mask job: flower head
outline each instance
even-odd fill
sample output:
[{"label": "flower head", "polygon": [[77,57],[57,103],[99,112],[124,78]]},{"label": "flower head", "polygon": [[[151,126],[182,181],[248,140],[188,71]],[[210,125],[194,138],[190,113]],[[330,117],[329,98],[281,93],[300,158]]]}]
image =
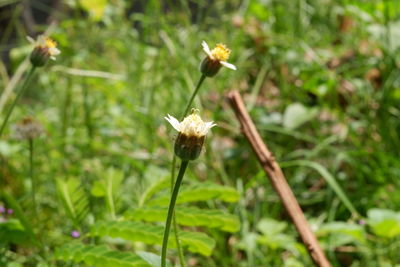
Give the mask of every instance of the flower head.
[{"label": "flower head", "polygon": [[72,230],[74,231],[71,231],[71,237],[75,238],[79,238],[80,236],[80,235],[79,231],[75,230]]},{"label": "flower head", "polygon": [[175,154],[184,160],[193,160],[197,158],[200,154],[206,135],[210,129],[217,125],[212,122],[204,122],[198,114],[198,110],[193,109],[191,114],[185,118],[181,123],[175,118],[168,114],[168,117],[164,117],[179,133],[174,145]]},{"label": "flower head", "polygon": [[225,46],[227,45],[221,44],[217,44],[216,47],[211,50],[210,49],[208,45],[204,40],[202,44],[203,49],[207,56],[203,61],[201,65],[201,72],[205,75],[209,77],[212,77],[217,74],[222,65],[233,70],[236,70],[236,66],[227,62],[229,58],[231,52],[232,51]]},{"label": "flower head", "polygon": [[43,126],[41,124],[30,117],[26,117],[15,125],[13,129],[15,133],[16,134],[14,134],[17,139],[27,139],[27,140],[36,138],[43,134],[44,132]]},{"label": "flower head", "polygon": [[40,67],[46,64],[49,59],[55,60],[55,56],[59,55],[60,54],[60,50],[56,47],[57,45],[55,41],[48,37],[41,35],[39,35],[37,39],[38,40],[35,40],[28,36],[28,40],[33,44],[34,44],[34,48],[31,54],[30,59],[32,64],[37,67]]}]

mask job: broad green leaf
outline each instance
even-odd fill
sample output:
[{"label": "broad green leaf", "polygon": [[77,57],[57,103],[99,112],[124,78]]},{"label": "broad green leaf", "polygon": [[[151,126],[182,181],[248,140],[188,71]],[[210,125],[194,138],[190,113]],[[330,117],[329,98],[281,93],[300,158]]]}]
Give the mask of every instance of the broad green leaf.
[{"label": "broad green leaf", "polygon": [[314,118],[318,111],[314,108],[308,108],[303,105],[300,103],[293,103],[287,107],[284,113],[283,120],[283,125],[285,128],[294,129]]},{"label": "broad green leaf", "polygon": [[284,231],[287,227],[287,223],[278,221],[271,218],[262,218],[257,225],[257,229],[264,234],[268,234],[268,235],[280,233]]},{"label": "broad green leaf", "polygon": [[[109,236],[115,238],[121,238],[130,241],[139,241],[148,244],[162,244],[164,230],[164,226],[159,226],[147,224],[141,222],[121,221],[110,221],[104,222],[99,222],[92,226],[91,230],[91,234],[97,236]],[[179,236],[182,247],[188,247],[188,250],[194,253],[199,253],[208,256],[210,255],[215,245],[215,241],[203,233],[197,232],[192,232],[180,231]],[[175,247],[174,238],[170,238],[170,244]]]},{"label": "broad green leaf", "polygon": [[7,193],[3,192],[2,195],[6,201],[9,207],[11,207],[14,211],[15,216],[16,216],[27,234],[34,243],[39,246],[40,244],[38,240],[28,219],[25,215],[21,207],[16,199],[11,195]]},{"label": "broad green leaf", "polygon": [[[197,183],[189,186],[184,185],[181,190],[178,196],[177,200],[177,204],[187,203],[192,202],[205,201],[214,199],[218,199],[227,202],[237,202],[239,198],[239,194],[235,189],[231,187],[223,186],[211,183]],[[168,192],[158,198],[150,200],[147,205],[158,206],[168,206],[170,199],[170,193]]]},{"label": "broad green leaf", "polygon": [[325,224],[320,227],[317,232],[318,236],[326,238],[326,241],[330,246],[337,247],[351,243],[362,243],[362,244],[366,243],[366,234],[362,226],[353,223],[337,222],[331,222],[326,224]]},{"label": "broad green leaf", "polygon": [[125,252],[115,251],[110,250],[105,246],[97,246],[77,244],[68,244],[61,247],[57,248],[54,255],[55,259],[59,260],[68,261],[72,261],[76,263],[84,262],[87,266],[106,267],[116,266],[129,267],[151,267],[151,265],[137,255],[129,252]]},{"label": "broad green leaf", "polygon": [[297,250],[296,249],[296,243],[295,239],[291,236],[286,234],[285,230],[287,227],[287,223],[278,221],[271,218],[263,218],[257,225],[257,229],[263,234],[257,237],[257,242],[272,249],[285,249],[293,251]]},{"label": "broad green leaf", "polygon": [[[225,213],[219,210],[213,210],[201,209],[193,207],[184,207],[177,206],[175,209],[175,214],[177,218],[177,222],[182,225],[189,226],[202,226],[210,228],[217,228],[229,232],[234,232],[238,231],[240,227],[240,223],[237,217],[233,215]],[[125,213],[125,217],[131,220],[140,220],[148,222],[154,222],[165,221],[167,216],[168,208],[166,207],[142,207]]]},{"label": "broad green leaf", "polygon": [[24,244],[31,243],[31,239],[30,241],[31,236],[27,233],[22,225],[19,220],[13,219],[9,219],[3,222],[0,222],[0,243],[5,244],[9,243],[16,244]]},{"label": "broad green leaf", "polygon": [[391,210],[383,209],[370,209],[367,214],[368,215],[368,219],[367,223],[372,229],[375,234],[382,237],[391,238],[400,235],[400,213]]}]

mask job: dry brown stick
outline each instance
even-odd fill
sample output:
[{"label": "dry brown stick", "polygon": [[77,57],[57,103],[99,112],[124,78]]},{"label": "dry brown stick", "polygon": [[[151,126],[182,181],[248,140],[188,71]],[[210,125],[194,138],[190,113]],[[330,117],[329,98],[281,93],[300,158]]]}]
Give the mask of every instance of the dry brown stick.
[{"label": "dry brown stick", "polygon": [[228,99],[241,125],[241,130],[250,143],[259,161],[267,175],[275,190],[278,194],[286,210],[290,216],[303,242],[315,264],[318,266],[326,267],[331,266],[319,244],[306,219],[297,200],[288,184],[280,167],[274,158],[273,154],[269,150],[261,138],[245,107],[242,99],[238,91],[233,91],[228,94]]}]

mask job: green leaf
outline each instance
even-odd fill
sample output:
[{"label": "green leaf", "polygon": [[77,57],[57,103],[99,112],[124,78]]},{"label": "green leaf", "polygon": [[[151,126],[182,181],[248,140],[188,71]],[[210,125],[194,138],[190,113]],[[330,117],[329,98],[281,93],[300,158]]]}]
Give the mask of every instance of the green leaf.
[{"label": "green leaf", "polygon": [[154,196],[155,194],[163,189],[168,188],[170,184],[170,177],[165,177],[152,184],[151,186],[147,188],[147,190],[143,193],[139,202],[139,206],[141,206]]},{"label": "green leaf", "polygon": [[359,214],[351,202],[348,198],[343,190],[335,178],[325,167],[318,163],[306,160],[295,160],[293,161],[286,162],[280,163],[281,167],[298,166],[303,166],[312,168],[318,172],[325,180],[335,193],[337,196],[353,215],[357,215]]},{"label": "green leaf", "polygon": [[318,236],[325,238],[327,243],[332,247],[337,247],[345,245],[350,243],[365,244],[366,242],[366,234],[363,227],[359,225],[353,223],[337,222],[332,222],[325,224],[320,227],[317,232]]},{"label": "green leaf", "polygon": [[22,225],[19,220],[13,219],[9,219],[3,222],[0,222],[0,239],[2,244],[12,243],[13,244],[24,244],[31,243],[31,239],[30,241],[31,236],[27,233]]},{"label": "green leaf", "polygon": [[383,209],[371,209],[367,212],[368,218],[368,224],[376,235],[387,238],[392,238],[400,234],[400,213],[391,210]]},{"label": "green leaf", "polygon": [[[115,238],[121,238],[126,240],[135,242],[138,241],[151,245],[156,244],[162,244],[162,242],[164,231],[164,227],[147,224],[141,222],[119,221],[111,221],[107,222],[103,221],[104,222],[99,222],[92,226],[91,230],[91,234],[97,236],[109,236]],[[188,250],[194,253],[199,253],[208,256],[210,255],[215,245],[215,241],[204,233],[180,231],[179,236],[182,247],[188,247]],[[170,242],[172,246],[175,246],[174,239],[170,237]]]},{"label": "green leaf", "polygon": [[[189,226],[202,226],[210,228],[217,228],[223,231],[232,232],[238,231],[240,227],[240,223],[237,217],[233,215],[225,213],[219,210],[211,210],[201,209],[193,207],[183,207],[177,206],[175,209],[175,214],[177,218],[177,222],[182,225]],[[140,220],[148,222],[154,222],[165,221],[167,216],[168,208],[166,207],[143,207],[130,211],[125,212],[125,218],[132,220]]]},{"label": "green leaf", "polygon": [[[187,203],[192,202],[205,201],[214,199],[218,199],[227,202],[237,202],[239,198],[239,194],[235,189],[231,187],[223,186],[211,183],[198,183],[188,186],[184,185],[181,190],[177,199],[177,204]],[[168,206],[170,199],[170,193],[168,192],[158,198],[149,201],[147,205],[158,206]]]},{"label": "green leaf", "polygon": [[284,231],[287,227],[287,223],[278,221],[271,218],[262,218],[257,225],[257,229],[264,234],[271,235],[280,233]]},{"label": "green leaf", "polygon": [[29,236],[34,243],[39,246],[40,244],[34,233],[32,226],[28,219],[25,215],[21,207],[18,202],[13,196],[8,194],[8,193],[3,192],[2,195],[6,201],[9,207],[11,207],[14,211],[15,216],[19,219],[19,221],[22,225],[25,231]]},{"label": "green leaf", "polygon": [[287,227],[287,223],[278,221],[271,218],[262,218],[257,225],[257,229],[263,234],[257,238],[257,242],[263,245],[275,250],[280,248],[285,249],[292,251],[296,251],[296,243],[295,239],[291,236],[286,234],[285,230]]},{"label": "green leaf", "polygon": [[317,113],[317,109],[313,108],[308,108],[303,105],[300,103],[293,103],[287,107],[284,113],[283,120],[283,125],[285,128],[294,129],[309,121],[313,118],[314,118]]},{"label": "green leaf", "polygon": [[76,178],[71,178],[66,181],[58,178],[56,182],[57,190],[67,214],[76,226],[85,218],[88,212],[88,200],[86,194],[81,185],[80,181]]},{"label": "green leaf", "polygon": [[[161,267],[161,257],[158,255],[150,252],[142,251],[138,251],[140,252],[136,252],[141,258],[147,262],[153,267]],[[172,267],[171,263],[170,263],[167,258],[167,267]]]},{"label": "green leaf", "polygon": [[61,247],[57,248],[54,255],[55,259],[59,260],[68,261],[72,261],[76,263],[84,262],[86,265],[100,267],[120,266],[127,267],[150,267],[152,266],[140,257],[135,254],[127,252],[114,251],[110,250],[105,246],[97,246],[77,244],[68,244]]}]

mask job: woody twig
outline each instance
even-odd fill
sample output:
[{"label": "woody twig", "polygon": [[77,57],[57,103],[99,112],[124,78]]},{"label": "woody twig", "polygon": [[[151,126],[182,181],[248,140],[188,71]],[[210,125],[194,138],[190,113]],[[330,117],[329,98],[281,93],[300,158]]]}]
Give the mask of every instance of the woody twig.
[{"label": "woody twig", "polygon": [[235,113],[237,118],[240,123],[242,132],[249,142],[261,165],[275,190],[278,194],[286,210],[290,216],[300,236],[312,259],[317,266],[326,267],[331,266],[319,244],[306,219],[303,212],[286,179],[280,167],[276,161],[273,155],[261,138],[244,105],[243,101],[238,91],[231,91],[228,95],[228,99]]}]

